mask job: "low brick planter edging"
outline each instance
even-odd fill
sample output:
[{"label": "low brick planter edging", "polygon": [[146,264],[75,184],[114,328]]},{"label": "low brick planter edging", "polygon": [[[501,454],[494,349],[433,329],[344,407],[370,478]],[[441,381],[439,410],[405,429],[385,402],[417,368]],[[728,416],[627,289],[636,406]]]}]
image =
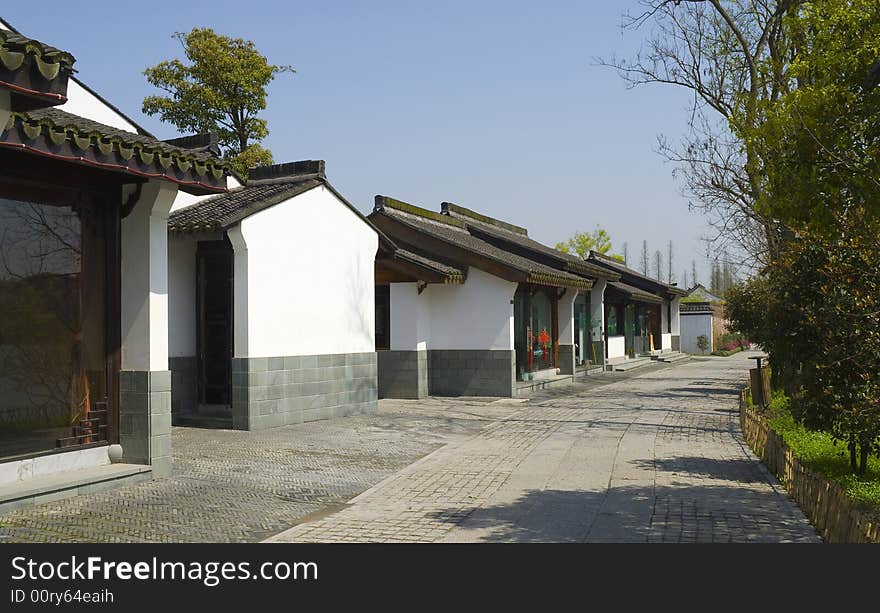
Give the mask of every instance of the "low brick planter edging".
[{"label": "low brick planter edging", "polygon": [[876,518],[871,516],[866,509],[866,505],[848,498],[841,487],[801,464],[784,442],[783,438],[770,428],[766,420],[756,408],[748,405],[750,389],[746,388],[742,392],[740,399],[740,423],[745,440],[767,467],[781,482],[827,543],[880,543],[880,527]]}]

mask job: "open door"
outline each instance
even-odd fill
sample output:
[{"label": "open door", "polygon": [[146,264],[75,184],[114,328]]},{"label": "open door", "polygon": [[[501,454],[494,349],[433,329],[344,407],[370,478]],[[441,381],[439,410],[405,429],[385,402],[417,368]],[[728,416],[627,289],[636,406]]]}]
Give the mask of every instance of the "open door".
[{"label": "open door", "polygon": [[233,250],[228,240],[199,242],[197,250],[197,342],[198,368],[198,415],[205,417],[231,417],[231,363],[233,351],[232,309],[233,301]]}]

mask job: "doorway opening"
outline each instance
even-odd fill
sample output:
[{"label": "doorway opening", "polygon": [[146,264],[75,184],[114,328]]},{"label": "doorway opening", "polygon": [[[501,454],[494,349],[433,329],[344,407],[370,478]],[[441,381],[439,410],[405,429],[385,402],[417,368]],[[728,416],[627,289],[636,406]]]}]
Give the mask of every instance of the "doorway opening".
[{"label": "doorway opening", "polygon": [[197,418],[201,425],[231,426],[232,383],[231,366],[233,351],[233,251],[228,239],[199,242],[196,254],[197,286],[197,358],[198,362],[197,385]]}]

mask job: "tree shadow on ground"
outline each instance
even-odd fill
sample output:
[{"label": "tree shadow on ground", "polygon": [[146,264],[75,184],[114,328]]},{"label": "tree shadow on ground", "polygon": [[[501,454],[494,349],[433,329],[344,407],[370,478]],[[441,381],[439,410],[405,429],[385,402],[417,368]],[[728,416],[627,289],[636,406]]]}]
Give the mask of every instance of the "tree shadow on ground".
[{"label": "tree shadow on ground", "polygon": [[646,487],[636,486],[613,487],[605,491],[548,489],[527,491],[511,502],[488,507],[449,508],[427,514],[434,520],[455,525],[446,540],[464,542],[605,542],[619,543],[642,542],[818,542],[822,541],[796,506],[785,494],[774,491],[756,479],[739,483],[732,475],[753,472],[745,460],[721,460],[714,466],[695,463],[696,458],[681,457],[665,460],[658,465],[658,470],[676,473],[680,471],[690,479],[703,476],[730,477],[730,485],[699,485],[673,482],[667,485]]}]

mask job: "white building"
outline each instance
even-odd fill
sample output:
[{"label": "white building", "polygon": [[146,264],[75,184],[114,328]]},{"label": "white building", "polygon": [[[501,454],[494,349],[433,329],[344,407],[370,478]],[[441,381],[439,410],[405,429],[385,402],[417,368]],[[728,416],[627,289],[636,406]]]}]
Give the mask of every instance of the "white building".
[{"label": "white building", "polygon": [[326,179],[323,161],[305,161],[252,169],[246,185],[232,185],[229,193],[195,201],[183,197],[176,201],[169,220],[169,345],[174,423],[200,423],[217,419],[239,429],[255,430],[378,409],[374,325],[374,264],[380,239],[379,233]]},{"label": "white building", "polygon": [[[375,210],[369,217],[399,248],[391,254],[385,254],[377,260],[377,338],[380,396],[418,398],[431,395],[515,396],[538,381],[573,377],[591,363],[593,342],[601,343],[599,329],[589,330],[589,317],[575,317],[576,305],[585,305],[586,312],[601,313],[601,288],[619,275],[531,240],[525,229],[450,203],[443,203],[440,214],[383,196],[377,196]],[[601,369],[603,351],[600,345],[598,365]]]},{"label": "white building", "polygon": [[612,365],[619,365],[625,369],[627,361],[638,360],[650,356],[659,357],[664,361],[674,361],[680,358],[681,327],[679,309],[681,298],[687,295],[687,291],[651,278],[627,266],[622,261],[592,251],[588,261],[598,266],[620,274],[619,280],[609,283],[604,295],[603,325],[606,348],[606,357]]}]

